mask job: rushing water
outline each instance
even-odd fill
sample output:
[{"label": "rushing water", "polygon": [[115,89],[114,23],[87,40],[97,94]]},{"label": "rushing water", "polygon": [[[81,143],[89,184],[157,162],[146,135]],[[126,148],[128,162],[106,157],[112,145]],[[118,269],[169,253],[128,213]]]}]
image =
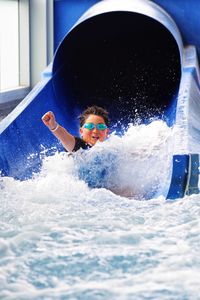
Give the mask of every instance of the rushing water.
[{"label": "rushing water", "polygon": [[200,265],[200,195],[195,195],[174,201],[166,201],[165,197],[169,183],[173,145],[173,131],[163,123],[158,121],[146,126],[130,127],[123,137],[111,136],[106,142],[98,144],[89,151],[77,152],[73,157],[65,153],[57,153],[53,156],[44,158],[42,171],[30,180],[21,182],[10,178],[0,178],[0,299],[79,299],[83,300],[108,299],[175,299],[179,300],[199,299]]}]

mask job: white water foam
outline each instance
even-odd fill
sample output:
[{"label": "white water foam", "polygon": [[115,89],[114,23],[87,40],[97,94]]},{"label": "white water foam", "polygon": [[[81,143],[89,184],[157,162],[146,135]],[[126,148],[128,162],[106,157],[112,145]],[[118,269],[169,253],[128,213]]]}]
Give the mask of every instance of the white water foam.
[{"label": "white water foam", "polygon": [[[105,142],[97,145],[88,151],[76,153],[74,157],[65,153],[57,153],[53,156],[44,158],[41,172],[29,180],[20,182],[11,178],[1,178],[0,185],[1,198],[0,205],[0,299],[10,299],[92,299],[194,299],[198,295],[199,285],[199,273],[198,254],[200,249],[199,230],[199,195],[185,198],[175,202],[166,202],[164,195],[170,173],[173,144],[173,131],[159,120],[147,126],[131,126],[122,138],[113,135]],[[103,172],[105,187],[93,188],[86,182],[78,177],[81,167],[91,171],[91,179],[100,174],[96,171],[100,169],[99,161],[103,164],[107,172]],[[161,195],[149,201],[137,201],[148,196],[148,187],[154,196]],[[124,189],[123,182],[126,190],[131,189],[131,199],[118,194]],[[117,195],[108,188],[117,188]],[[100,180],[96,180],[91,184],[99,184]],[[113,164],[115,168],[112,174]]]}]

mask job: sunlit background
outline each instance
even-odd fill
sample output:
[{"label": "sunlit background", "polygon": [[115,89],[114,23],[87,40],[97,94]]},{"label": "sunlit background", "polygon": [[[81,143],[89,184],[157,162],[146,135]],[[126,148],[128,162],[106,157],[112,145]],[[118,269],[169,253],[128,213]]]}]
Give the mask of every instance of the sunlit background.
[{"label": "sunlit background", "polygon": [[18,29],[19,25],[18,12],[18,1],[13,1],[1,0],[0,3],[0,90],[2,91],[18,87],[19,85],[19,40]]}]

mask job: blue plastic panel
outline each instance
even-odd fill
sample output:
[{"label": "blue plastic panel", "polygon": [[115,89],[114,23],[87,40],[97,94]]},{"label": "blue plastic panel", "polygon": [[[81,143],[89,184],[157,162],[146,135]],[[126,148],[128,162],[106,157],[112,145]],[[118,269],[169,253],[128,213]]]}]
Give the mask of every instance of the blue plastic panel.
[{"label": "blue plastic panel", "polygon": [[188,175],[189,169],[188,171],[189,165],[189,155],[174,155],[173,160],[173,169],[171,183],[167,197],[167,199],[175,199],[184,197],[185,193],[186,186],[187,182]]},{"label": "blue plastic panel", "polygon": [[[176,23],[183,37],[184,43],[194,45],[197,47],[199,59],[200,59],[200,36],[199,32],[200,28],[199,19],[200,5],[200,1],[196,0],[153,0],[153,2],[161,6],[165,11],[169,13]],[[54,37],[55,50],[65,35],[83,13],[91,6],[100,1],[90,0],[54,0],[55,21],[54,28],[55,33]]]},{"label": "blue plastic panel", "polygon": [[56,50],[59,44],[62,40],[66,34],[86,10],[96,3],[100,1],[96,0],[78,0],[74,1],[64,0],[54,0],[54,49]]}]

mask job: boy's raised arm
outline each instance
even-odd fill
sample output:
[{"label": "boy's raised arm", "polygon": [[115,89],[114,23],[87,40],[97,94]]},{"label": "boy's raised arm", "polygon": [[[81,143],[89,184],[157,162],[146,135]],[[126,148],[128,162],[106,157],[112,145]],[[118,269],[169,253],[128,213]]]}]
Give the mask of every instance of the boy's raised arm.
[{"label": "boy's raised arm", "polygon": [[75,144],[75,139],[73,135],[72,135],[64,128],[57,123],[54,115],[53,112],[49,111],[50,112],[45,113],[42,118],[43,123],[49,128],[54,135],[55,137],[59,139],[65,149],[70,152],[73,151]]}]

